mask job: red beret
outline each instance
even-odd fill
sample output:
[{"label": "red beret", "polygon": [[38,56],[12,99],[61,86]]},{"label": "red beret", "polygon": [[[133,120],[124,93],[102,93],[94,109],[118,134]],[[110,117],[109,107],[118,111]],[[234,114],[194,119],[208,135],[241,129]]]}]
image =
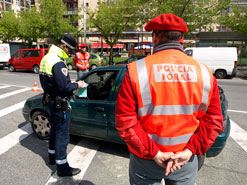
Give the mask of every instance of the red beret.
[{"label": "red beret", "polygon": [[168,30],[179,31],[183,33],[189,32],[186,24],[183,19],[173,14],[169,13],[170,14],[162,14],[149,21],[145,26],[145,30],[147,31],[158,30]]},{"label": "red beret", "polygon": [[82,44],[78,47],[82,48],[83,47],[87,47],[87,44]]}]

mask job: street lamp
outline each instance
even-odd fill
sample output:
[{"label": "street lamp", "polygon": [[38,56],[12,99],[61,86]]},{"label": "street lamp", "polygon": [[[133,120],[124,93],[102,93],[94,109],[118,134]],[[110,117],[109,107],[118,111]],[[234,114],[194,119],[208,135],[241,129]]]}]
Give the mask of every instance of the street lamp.
[{"label": "street lamp", "polygon": [[86,45],[86,0],[83,0],[83,4],[84,8],[83,13],[84,11],[84,42]]}]

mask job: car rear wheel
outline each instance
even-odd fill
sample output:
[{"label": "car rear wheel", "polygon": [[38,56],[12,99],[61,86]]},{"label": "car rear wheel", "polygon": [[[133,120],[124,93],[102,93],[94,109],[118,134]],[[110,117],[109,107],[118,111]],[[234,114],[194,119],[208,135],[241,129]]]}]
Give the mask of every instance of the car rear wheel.
[{"label": "car rear wheel", "polygon": [[94,65],[91,66],[91,69],[94,69],[98,67],[94,64]]},{"label": "car rear wheel", "polygon": [[67,65],[67,66],[69,70],[73,70],[73,66],[70,64]]},{"label": "car rear wheel", "polygon": [[216,71],[215,74],[216,78],[221,79],[222,79],[226,78],[227,74],[225,70],[222,70],[220,69]]},{"label": "car rear wheel", "polygon": [[8,67],[10,72],[14,72],[16,70],[12,64],[10,64],[9,67]]},{"label": "car rear wheel", "polygon": [[38,65],[34,65],[33,68],[33,72],[37,74],[39,73],[39,66]]},{"label": "car rear wheel", "polygon": [[35,112],[32,116],[32,128],[35,134],[40,138],[44,140],[44,139],[48,139],[51,126],[50,121],[49,123],[50,118],[49,120],[49,115],[47,113],[39,111]]}]

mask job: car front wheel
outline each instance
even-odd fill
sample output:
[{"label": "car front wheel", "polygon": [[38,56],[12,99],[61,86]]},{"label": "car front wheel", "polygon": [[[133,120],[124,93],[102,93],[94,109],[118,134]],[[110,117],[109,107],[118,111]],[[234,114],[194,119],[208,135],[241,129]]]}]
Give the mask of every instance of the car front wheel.
[{"label": "car front wheel", "polygon": [[50,121],[49,123],[50,118],[49,120],[49,115],[47,113],[39,111],[35,112],[32,116],[32,128],[34,132],[39,138],[44,140],[47,139],[48,139],[51,126]]}]

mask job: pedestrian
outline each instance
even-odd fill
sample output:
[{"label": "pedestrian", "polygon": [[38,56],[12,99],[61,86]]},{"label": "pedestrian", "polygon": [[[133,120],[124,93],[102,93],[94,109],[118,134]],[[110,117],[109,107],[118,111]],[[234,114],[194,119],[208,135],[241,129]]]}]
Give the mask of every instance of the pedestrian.
[{"label": "pedestrian", "polygon": [[83,75],[89,71],[88,68],[89,70],[89,65],[90,55],[86,50],[87,46],[86,44],[82,44],[79,46],[79,50],[76,54],[74,58],[74,65],[76,66],[77,74],[77,80],[80,80]]},{"label": "pedestrian", "polygon": [[149,21],[145,26],[145,31],[152,31],[154,50],[153,54],[142,59],[128,64],[124,80],[119,90],[116,106],[116,127],[122,139],[126,142],[130,152],[129,176],[131,185],[145,185],[160,184],[161,180],[165,180],[166,185],[194,185],[196,180],[198,165],[197,155],[204,155],[213,143],[217,136],[222,130],[222,124],[223,120],[217,82],[207,66],[198,63],[191,57],[184,54],[182,45],[179,40],[183,38],[183,34],[189,31],[183,19],[172,14],[162,14]]},{"label": "pedestrian", "polygon": [[78,174],[81,170],[77,168],[73,168],[69,166],[67,159],[66,149],[69,142],[69,124],[71,112],[71,109],[69,101],[75,89],[84,87],[82,81],[75,82],[71,82],[66,65],[64,59],[68,58],[68,55],[74,52],[74,49],[76,49],[77,43],[75,39],[66,33],[61,39],[59,45],[52,45],[47,54],[43,58],[40,64],[40,75],[39,75],[41,84],[44,91],[43,104],[48,106],[50,112],[51,118],[51,125],[49,139],[49,146],[48,150],[49,158],[49,164],[52,165],[57,164],[57,172],[58,176],[72,176]]}]

